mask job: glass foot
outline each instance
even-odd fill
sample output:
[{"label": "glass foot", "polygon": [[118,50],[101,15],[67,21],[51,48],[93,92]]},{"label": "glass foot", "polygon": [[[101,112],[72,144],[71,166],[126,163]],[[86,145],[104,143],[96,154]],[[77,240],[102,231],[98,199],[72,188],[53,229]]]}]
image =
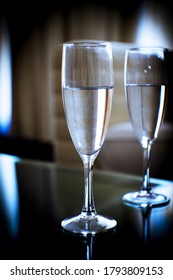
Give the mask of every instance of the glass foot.
[{"label": "glass foot", "polygon": [[168,204],[170,200],[168,197],[162,194],[159,194],[151,192],[143,191],[139,191],[141,192],[133,192],[125,194],[122,199],[124,199],[122,200],[128,204],[132,204],[138,206],[144,206],[142,207],[149,206],[153,207],[156,206],[162,206]]},{"label": "glass foot", "polygon": [[80,234],[84,235],[91,234],[95,235],[93,234],[104,232],[109,230],[115,227],[117,224],[116,220],[115,220],[112,218],[104,216],[99,215],[89,216],[91,215],[82,216],[84,215],[79,215],[77,216],[76,216],[64,219],[61,223],[61,226],[65,229],[71,232]]}]

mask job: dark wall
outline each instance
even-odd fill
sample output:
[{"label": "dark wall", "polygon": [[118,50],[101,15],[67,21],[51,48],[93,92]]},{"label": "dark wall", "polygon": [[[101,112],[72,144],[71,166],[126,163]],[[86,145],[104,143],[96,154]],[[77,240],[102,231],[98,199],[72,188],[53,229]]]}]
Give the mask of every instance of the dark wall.
[{"label": "dark wall", "polygon": [[[61,1],[19,1],[19,3],[15,3],[18,1],[6,1],[2,0],[1,3],[0,16],[6,20],[10,32],[11,38],[13,57],[19,52],[21,45],[25,42],[29,35],[36,27],[41,26],[54,12],[60,11],[63,15],[64,21],[66,21],[70,12],[72,8],[77,7],[91,5],[102,6],[111,11],[113,9],[117,10],[120,15],[124,20],[128,28],[129,19],[138,9],[148,1],[144,0],[128,0],[124,1],[120,0],[90,0],[84,1],[74,0],[69,2],[65,1],[59,2]],[[149,3],[157,6],[160,5],[165,6],[169,14],[172,13],[172,9],[170,1],[166,0],[163,1],[157,0],[158,1],[148,0]]]}]

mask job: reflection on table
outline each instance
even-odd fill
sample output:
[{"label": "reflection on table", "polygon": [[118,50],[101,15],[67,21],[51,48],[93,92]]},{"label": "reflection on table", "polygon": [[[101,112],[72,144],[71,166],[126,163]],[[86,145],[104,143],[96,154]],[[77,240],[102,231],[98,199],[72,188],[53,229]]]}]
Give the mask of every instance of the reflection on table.
[{"label": "reflection on table", "polygon": [[164,180],[152,179],[150,180],[155,191],[165,194],[171,198],[170,202],[167,206],[150,209],[146,208],[136,208],[125,205],[122,201],[122,196],[126,193],[130,191],[139,189],[142,178],[125,174],[113,172],[108,172],[95,170],[94,179],[94,190],[95,202],[98,213],[114,217],[117,221],[117,227],[113,230],[92,236],[85,237],[73,234],[63,230],[61,226],[61,221],[66,217],[80,213],[82,205],[83,195],[83,170],[46,162],[26,160],[2,154],[0,156],[0,259],[7,259],[81,259],[173,259],[173,182]]}]

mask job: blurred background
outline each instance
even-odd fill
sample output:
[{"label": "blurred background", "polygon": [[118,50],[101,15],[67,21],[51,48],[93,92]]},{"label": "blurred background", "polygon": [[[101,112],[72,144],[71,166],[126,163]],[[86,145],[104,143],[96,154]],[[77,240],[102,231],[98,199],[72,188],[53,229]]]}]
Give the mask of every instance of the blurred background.
[{"label": "blurred background", "polygon": [[[60,77],[61,69],[61,57],[62,43],[70,40],[87,39],[114,41],[116,96],[112,111],[108,136],[97,160],[96,167],[110,170],[114,170],[136,174],[141,174],[141,167],[142,157],[140,147],[132,133],[124,100],[123,83],[123,74],[124,52],[127,47],[137,45],[158,45],[169,49],[170,55],[168,68],[172,69],[173,29],[173,10],[170,1],[166,0],[149,1],[145,0],[129,0],[83,1],[62,2],[49,0],[42,2],[27,1],[21,2],[1,1],[0,18],[0,151],[19,155],[28,158],[59,162],[72,165],[81,165],[82,163],[72,144],[67,130],[62,106]],[[172,112],[172,81],[171,71],[169,71],[170,78],[169,95],[164,127],[161,133],[160,141],[153,152],[153,166],[150,174],[156,177],[172,179],[171,161],[173,157],[172,146],[172,123],[173,119]]]}]

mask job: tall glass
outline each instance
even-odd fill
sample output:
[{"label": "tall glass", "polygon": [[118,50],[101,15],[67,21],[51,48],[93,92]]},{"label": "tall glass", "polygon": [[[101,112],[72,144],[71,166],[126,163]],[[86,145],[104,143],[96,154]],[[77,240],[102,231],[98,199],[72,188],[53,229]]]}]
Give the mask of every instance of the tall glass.
[{"label": "tall glass", "polygon": [[125,72],[124,70],[125,93],[130,119],[137,138],[143,150],[143,180],[141,190],[138,192],[134,192],[128,193],[123,196],[124,201],[131,204],[142,205],[150,205],[150,206],[167,204],[169,202],[169,198],[164,195],[153,192],[150,182],[149,175],[149,170],[151,151],[152,145],[158,136],[159,130],[163,119],[165,104],[165,98],[167,86],[166,68],[165,61],[165,54],[166,50],[163,48],[152,48],[148,47],[146,48],[135,48],[126,50],[125,59]]},{"label": "tall glass", "polygon": [[114,76],[113,65],[112,48],[111,43],[107,42],[87,41],[81,41],[68,43],[63,45],[62,65],[62,92],[63,102],[67,125],[74,145],[83,162],[84,172],[84,198],[82,210],[79,215],[64,219],[61,224],[63,228],[74,233],[85,234],[93,234],[106,231],[116,226],[116,221],[112,218],[98,215],[94,204],[93,185],[93,164],[103,144],[107,130],[111,111],[114,88]]}]

